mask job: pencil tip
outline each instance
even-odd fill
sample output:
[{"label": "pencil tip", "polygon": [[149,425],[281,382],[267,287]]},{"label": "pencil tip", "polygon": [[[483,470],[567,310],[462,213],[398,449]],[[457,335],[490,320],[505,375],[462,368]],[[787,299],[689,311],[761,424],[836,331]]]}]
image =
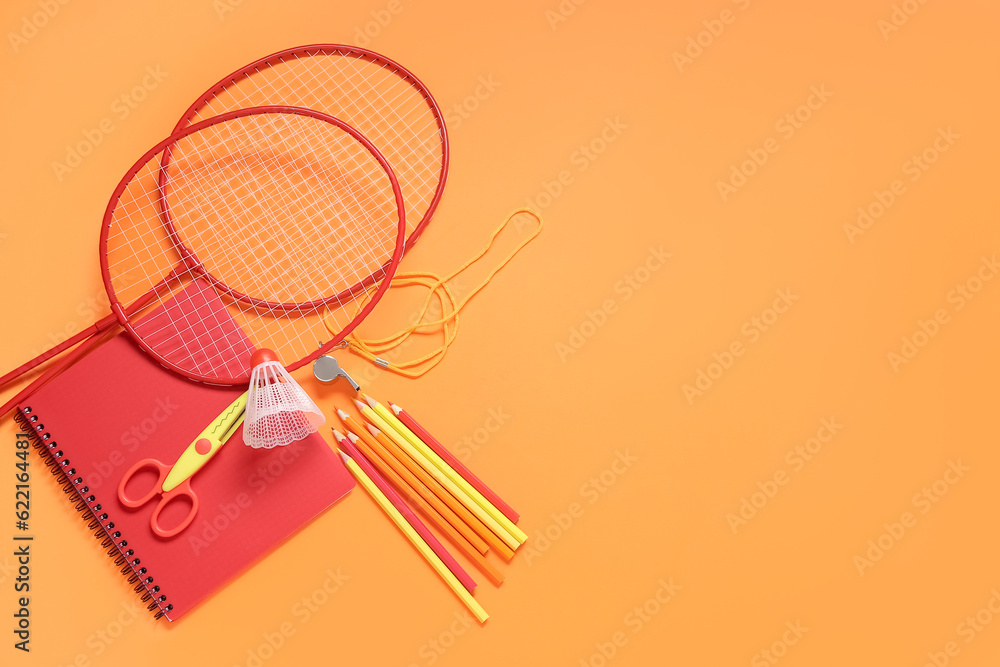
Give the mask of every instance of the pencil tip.
[{"label": "pencil tip", "polygon": [[368,424],[367,427],[368,428],[372,435],[377,437],[380,433],[380,432],[377,428],[370,424]]},{"label": "pencil tip", "polygon": [[345,411],[339,408],[336,409],[337,413],[340,418],[340,419],[345,420],[349,417],[349,414]]},{"label": "pencil tip", "polygon": [[365,400],[369,406],[373,409],[374,409],[379,405],[377,401],[376,401],[370,397],[365,396]]},{"label": "pencil tip", "polygon": [[363,409],[368,407],[366,404],[359,400],[355,399],[354,400],[354,401],[359,410],[363,410]]},{"label": "pencil tip", "polygon": [[345,463],[351,459],[346,453],[342,451],[338,451],[342,459]]},{"label": "pencil tip", "polygon": [[392,410],[397,416],[402,412],[402,408],[401,408],[397,405],[391,402],[388,403]]},{"label": "pencil tip", "polygon": [[338,442],[342,442],[345,438],[343,434],[338,430],[337,429],[333,429],[333,431],[334,435]]},{"label": "pencil tip", "polygon": [[348,431],[347,434],[348,439],[354,444],[358,444],[357,443],[359,439],[357,435],[350,431]]}]

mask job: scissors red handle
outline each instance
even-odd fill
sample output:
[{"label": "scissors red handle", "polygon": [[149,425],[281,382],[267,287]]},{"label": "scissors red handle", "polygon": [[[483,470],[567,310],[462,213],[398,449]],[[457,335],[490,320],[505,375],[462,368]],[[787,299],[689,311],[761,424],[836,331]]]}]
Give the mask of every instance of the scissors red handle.
[{"label": "scissors red handle", "polygon": [[[165,493],[162,490],[163,483],[172,468],[155,459],[142,459],[132,466],[123,476],[118,487],[118,498],[126,507],[137,508],[149,502],[157,495],[161,496],[150,518],[150,526],[155,534],[166,539],[172,538],[184,530],[192,521],[197,513],[199,505],[197,496],[190,487],[190,480],[186,480],[170,491]],[[176,499],[182,497],[188,500],[190,504],[190,509],[186,517],[177,526],[167,529],[162,527],[159,522],[160,514],[167,505]],[[157,472],[157,479],[153,486],[139,498],[131,498],[126,495],[126,488],[133,477],[141,471],[151,468]]]}]

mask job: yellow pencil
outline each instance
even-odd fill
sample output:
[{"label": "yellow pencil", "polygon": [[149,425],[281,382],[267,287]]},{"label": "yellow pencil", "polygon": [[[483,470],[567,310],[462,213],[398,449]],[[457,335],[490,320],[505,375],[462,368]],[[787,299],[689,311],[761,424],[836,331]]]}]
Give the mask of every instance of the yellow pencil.
[{"label": "yellow pencil", "polygon": [[366,403],[359,400],[354,401],[364,417],[402,448],[429,473],[436,479],[458,500],[464,505],[492,531],[498,537],[514,551],[521,545],[520,541],[487,512],[415,447],[404,438]]},{"label": "yellow pencil", "polygon": [[437,555],[430,548],[426,543],[352,458],[341,450],[340,454],[345,464],[357,480],[366,490],[437,572],[480,622],[484,623],[489,617],[488,613],[482,607],[471,595]]},{"label": "yellow pencil", "polygon": [[486,498],[406,426],[389,410],[383,405],[368,396],[364,396],[370,407],[439,469],[446,475],[492,517],[521,543],[525,542],[528,536],[510,520]]}]

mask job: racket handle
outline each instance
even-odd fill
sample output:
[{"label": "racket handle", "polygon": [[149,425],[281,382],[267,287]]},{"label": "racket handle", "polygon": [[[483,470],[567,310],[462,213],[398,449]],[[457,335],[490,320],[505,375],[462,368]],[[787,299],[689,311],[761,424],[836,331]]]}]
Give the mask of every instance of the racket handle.
[{"label": "racket handle", "polygon": [[90,327],[79,332],[75,335],[0,377],[0,389],[23,376],[24,374],[90,337],[98,334],[116,323],[115,314],[110,314]]},{"label": "racket handle", "polygon": [[[99,334],[118,324],[118,320],[115,314],[111,313],[95,323],[90,327],[82,331],[15,369],[0,377],[0,389],[36,367],[88,338]],[[176,267],[154,287],[141,297],[135,300],[124,312],[130,316],[148,305],[158,294],[160,290],[167,286],[186,270],[186,266],[182,263]],[[11,402],[7,403],[0,411],[0,418],[6,415]],[[23,395],[19,394],[16,400]],[[34,382],[29,388],[35,386]]]},{"label": "racket handle", "polygon": [[[92,337],[54,364],[0,408],[0,419],[6,418],[18,405],[32,395],[41,387],[94,348],[105,341],[110,335],[93,335]],[[112,322],[117,322],[112,315]],[[98,327],[100,322],[91,328]]]}]

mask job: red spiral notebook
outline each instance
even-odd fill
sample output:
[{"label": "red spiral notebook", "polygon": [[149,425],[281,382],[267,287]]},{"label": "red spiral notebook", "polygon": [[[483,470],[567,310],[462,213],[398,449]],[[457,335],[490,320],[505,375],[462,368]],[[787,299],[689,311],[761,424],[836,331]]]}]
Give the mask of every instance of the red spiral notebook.
[{"label": "red spiral notebook", "polygon": [[[155,500],[137,509],[128,509],[118,501],[117,488],[122,475],[140,458],[155,458],[170,466],[187,445],[242,392],[242,388],[209,386],[192,382],[159,366],[125,334],[106,342],[39,390],[18,409],[18,422],[31,433],[53,473],[61,476],[66,492],[78,495],[77,509],[92,515],[91,526],[156,616],[176,620],[324,511],[354,487],[354,481],[330,446],[317,434],[289,446],[259,451],[244,445],[241,428],[191,480],[201,505],[191,525],[171,540],[154,535],[149,524]],[[175,525],[181,521],[170,512],[186,513],[188,507],[167,505],[162,516],[163,525]],[[180,295],[187,299],[204,287],[194,283]]]}]

